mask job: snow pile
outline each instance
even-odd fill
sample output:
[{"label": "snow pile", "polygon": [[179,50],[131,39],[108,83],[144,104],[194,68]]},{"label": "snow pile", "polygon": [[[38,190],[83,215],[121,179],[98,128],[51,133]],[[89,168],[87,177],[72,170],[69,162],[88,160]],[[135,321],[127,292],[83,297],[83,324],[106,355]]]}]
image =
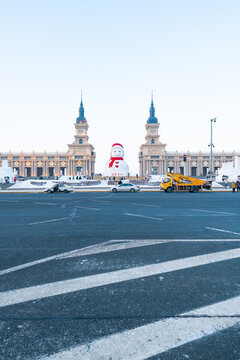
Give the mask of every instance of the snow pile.
[{"label": "snow pile", "polygon": [[13,171],[11,167],[8,166],[8,162],[7,160],[3,160],[2,163],[2,165],[0,169],[0,183],[5,183],[7,179],[8,179],[10,183],[12,183],[14,182],[14,178],[15,176]]},{"label": "snow pile", "polygon": [[42,188],[43,190],[50,187],[54,185],[54,182],[50,180],[27,180],[25,181],[20,181],[11,186],[9,189],[37,189]]},{"label": "snow pile", "polygon": [[212,187],[215,188],[224,188],[224,186],[220,184],[216,181],[213,181],[212,183]]},{"label": "snow pile", "polygon": [[216,179],[217,181],[221,182],[222,180],[222,176],[228,176],[228,180],[229,182],[236,181],[240,175],[240,157],[238,157],[236,156],[234,160],[235,161],[227,162],[222,164],[222,168],[219,170],[219,174]]}]

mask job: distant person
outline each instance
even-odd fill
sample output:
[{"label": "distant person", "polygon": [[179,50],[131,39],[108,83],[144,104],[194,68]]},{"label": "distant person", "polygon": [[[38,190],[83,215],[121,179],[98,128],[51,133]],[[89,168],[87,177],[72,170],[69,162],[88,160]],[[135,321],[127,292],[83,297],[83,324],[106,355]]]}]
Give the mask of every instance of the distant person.
[{"label": "distant person", "polygon": [[234,182],[232,182],[232,191],[235,192],[236,187],[236,183]]},{"label": "distant person", "polygon": [[239,192],[240,190],[240,182],[238,179],[236,183],[237,192]]},{"label": "distant person", "polygon": [[122,180],[121,179],[118,181],[118,185],[121,185],[122,184]]},{"label": "distant person", "polygon": [[225,184],[225,188],[227,188],[228,184],[228,183],[227,179],[224,180]]}]

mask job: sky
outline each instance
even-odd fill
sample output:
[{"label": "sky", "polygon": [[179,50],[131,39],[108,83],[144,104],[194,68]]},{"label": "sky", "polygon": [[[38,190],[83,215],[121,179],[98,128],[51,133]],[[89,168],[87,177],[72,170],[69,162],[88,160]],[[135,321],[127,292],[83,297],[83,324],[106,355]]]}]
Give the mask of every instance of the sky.
[{"label": "sky", "polygon": [[240,2],[236,0],[93,0],[35,0],[0,0],[0,152],[10,151],[67,151],[67,144],[73,143],[75,130],[74,125],[78,112],[82,90],[85,113],[89,126],[89,142],[94,146],[96,153],[96,172],[103,172],[110,155],[111,145],[116,142],[124,144],[125,160],[129,165],[131,174],[139,172],[138,155],[140,146],[145,140],[145,125],[148,118],[152,89],[156,115],[160,123],[159,132],[161,142],[167,144],[166,151],[209,151],[210,135],[210,118],[217,117],[213,132],[214,151],[240,151],[239,131],[240,115]]}]

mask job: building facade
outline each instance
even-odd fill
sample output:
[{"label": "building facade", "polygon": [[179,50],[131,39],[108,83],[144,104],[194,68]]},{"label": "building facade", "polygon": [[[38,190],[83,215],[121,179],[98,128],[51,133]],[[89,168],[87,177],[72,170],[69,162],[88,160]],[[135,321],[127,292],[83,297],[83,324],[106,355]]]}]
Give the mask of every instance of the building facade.
[{"label": "building facade", "polygon": [[94,151],[94,147],[88,143],[88,123],[84,115],[84,109],[82,99],[81,100],[79,111],[79,115],[75,123],[75,132],[74,141],[72,144],[68,144],[68,152],[61,152],[49,153],[45,151],[42,153],[26,153],[22,152],[18,153],[14,153],[10,152],[6,153],[0,153],[0,167],[2,164],[2,160],[8,160],[8,164],[13,168],[16,174],[25,177],[37,177],[41,176],[46,177],[52,177],[64,175],[77,175],[90,176],[94,174],[95,170],[95,161],[96,155]]},{"label": "building facade", "polygon": [[[141,145],[139,155],[139,172],[140,176],[157,175],[164,175],[168,172],[180,173],[189,176],[206,176],[210,170],[210,153],[198,152],[172,152],[166,151],[166,145],[160,142],[159,128],[159,124],[158,120],[155,116],[155,108],[152,100],[150,108],[150,115],[145,126],[146,130],[145,143]],[[240,152],[237,153],[234,151],[230,153],[225,153],[224,151],[220,153],[214,153],[212,160],[213,171],[216,176],[223,163],[234,160],[235,156],[240,156]],[[187,162],[182,161],[185,154],[187,155]]]}]

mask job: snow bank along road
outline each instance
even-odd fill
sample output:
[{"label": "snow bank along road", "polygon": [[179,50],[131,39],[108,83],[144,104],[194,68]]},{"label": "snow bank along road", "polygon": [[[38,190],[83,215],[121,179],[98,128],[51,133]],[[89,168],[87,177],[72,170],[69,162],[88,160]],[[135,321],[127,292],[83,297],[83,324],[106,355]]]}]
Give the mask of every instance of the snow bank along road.
[{"label": "snow bank along road", "polygon": [[0,359],[115,359],[240,359],[240,276],[240,243],[239,206],[240,194],[228,193],[188,194],[143,193],[135,194],[7,194],[1,195],[0,258]]}]

